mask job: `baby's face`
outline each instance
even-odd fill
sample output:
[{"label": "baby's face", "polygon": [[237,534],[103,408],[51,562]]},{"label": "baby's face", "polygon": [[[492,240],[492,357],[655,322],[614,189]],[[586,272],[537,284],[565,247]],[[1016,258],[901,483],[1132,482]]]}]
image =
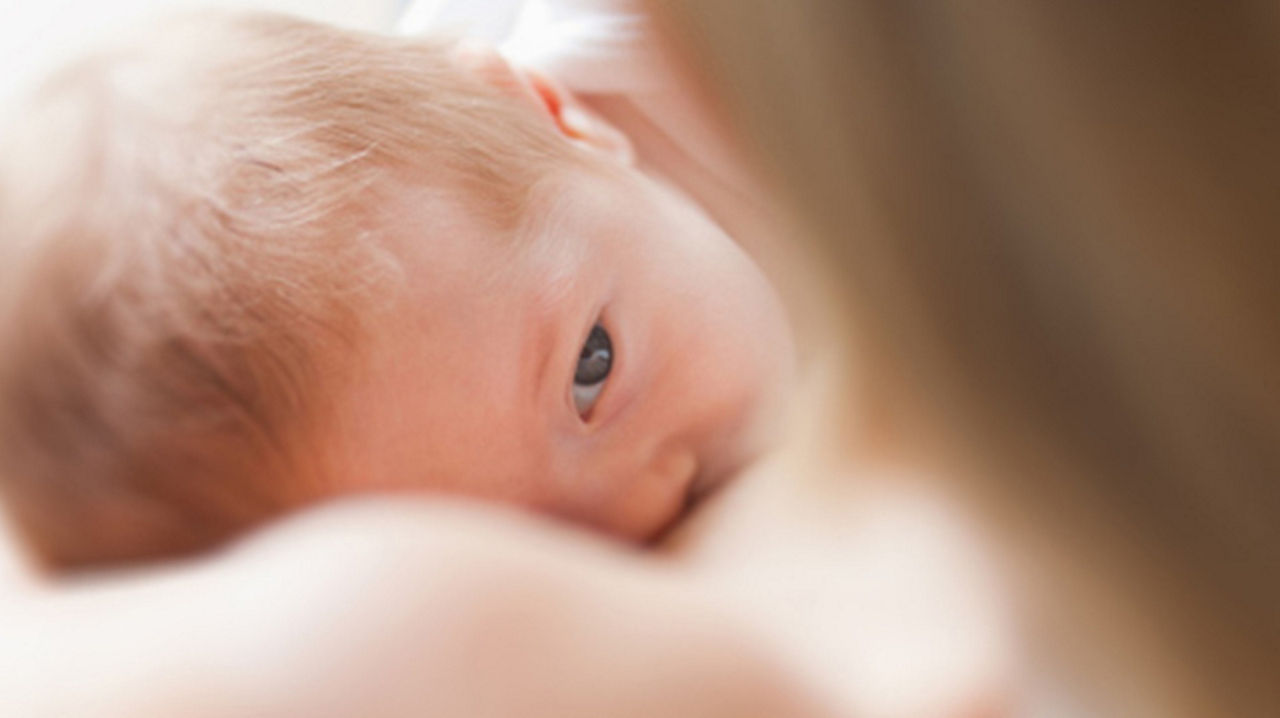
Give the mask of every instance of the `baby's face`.
[{"label": "baby's face", "polygon": [[791,373],[793,348],[781,307],[766,279],[730,238],[683,199],[637,174],[606,175],[576,169],[546,180],[529,237],[495,237],[484,221],[438,192],[416,187],[393,199],[388,222],[391,248],[404,266],[406,285],[394,311],[379,316],[357,386],[343,395],[330,451],[338,460],[336,491],[363,488],[429,488],[533,508],[629,538],[651,537],[678,516],[690,497],[719,483],[760,449]]}]

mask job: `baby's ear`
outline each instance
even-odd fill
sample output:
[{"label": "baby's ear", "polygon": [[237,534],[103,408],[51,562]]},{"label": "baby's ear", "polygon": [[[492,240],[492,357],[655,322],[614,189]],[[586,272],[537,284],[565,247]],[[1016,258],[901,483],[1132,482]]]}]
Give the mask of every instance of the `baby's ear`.
[{"label": "baby's ear", "polygon": [[529,102],[534,110],[546,115],[566,139],[623,164],[630,165],[634,160],[634,152],[630,140],[626,135],[585,106],[568,90],[552,79],[535,70],[514,66],[492,47],[479,43],[465,42],[458,45],[456,55],[461,63],[483,80],[502,90]]}]

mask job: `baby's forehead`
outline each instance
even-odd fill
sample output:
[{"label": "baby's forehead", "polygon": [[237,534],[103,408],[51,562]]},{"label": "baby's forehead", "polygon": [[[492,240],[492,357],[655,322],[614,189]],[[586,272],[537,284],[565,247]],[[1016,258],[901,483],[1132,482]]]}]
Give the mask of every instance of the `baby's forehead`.
[{"label": "baby's forehead", "polygon": [[590,242],[593,237],[606,232],[614,236],[626,231],[638,207],[646,206],[647,186],[635,176],[603,163],[560,167],[547,172],[532,186],[513,237],[532,252],[566,251],[568,245]]},{"label": "baby's forehead", "polygon": [[631,185],[608,182],[608,177],[575,170],[549,173],[531,189],[514,222],[493,214],[475,188],[438,181],[408,180],[379,193],[378,236],[397,268],[398,284],[396,295],[409,300],[416,308],[448,312],[462,311],[469,301],[494,302],[505,296],[521,295],[534,313],[561,302],[611,267],[607,265],[616,254],[610,249],[626,227],[618,223],[634,201]]},{"label": "baby's forehead", "polygon": [[404,284],[409,288],[416,286],[423,296],[438,296],[456,292],[492,291],[511,278],[511,272],[527,262],[530,252],[523,221],[513,222],[494,205],[494,197],[454,179],[434,177],[426,181],[419,175],[380,189],[372,199],[376,209],[370,215],[372,235],[397,265]]},{"label": "baby's forehead", "polygon": [[462,177],[438,172],[402,172],[373,195],[376,211],[371,214],[379,232],[391,246],[407,255],[444,260],[463,255],[486,256],[496,263],[488,269],[497,270],[508,264],[535,264],[551,258],[565,259],[564,254],[583,233],[582,218],[591,214],[592,203],[583,201],[582,182],[573,178],[574,172],[549,169],[514,199],[508,193]]}]

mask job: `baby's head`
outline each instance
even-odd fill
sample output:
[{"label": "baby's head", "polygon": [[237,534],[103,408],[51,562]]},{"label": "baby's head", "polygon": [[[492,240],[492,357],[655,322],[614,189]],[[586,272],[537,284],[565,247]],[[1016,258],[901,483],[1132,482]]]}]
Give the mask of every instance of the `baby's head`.
[{"label": "baby's head", "polygon": [[97,564],[195,552],[298,505],[358,490],[431,489],[522,505],[630,538],[649,537],[678,515],[688,496],[709,487],[749,457],[789,364],[790,344],[774,295],[754,265],[700,212],[631,168],[625,139],[602,123],[585,118],[552,83],[510,67],[493,54],[438,43],[366,36],[266,15],[211,15],[171,23],[151,41],[68,68],[45,87],[0,152],[0,490],[37,556],[54,567]]}]

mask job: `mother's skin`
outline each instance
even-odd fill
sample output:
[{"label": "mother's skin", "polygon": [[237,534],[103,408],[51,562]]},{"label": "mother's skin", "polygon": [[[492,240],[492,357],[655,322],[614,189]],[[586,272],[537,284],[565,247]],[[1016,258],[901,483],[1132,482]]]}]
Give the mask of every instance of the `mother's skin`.
[{"label": "mother's skin", "polygon": [[285,716],[583,716],[833,716],[813,700],[777,658],[771,644],[671,572],[539,521],[480,506],[399,498],[344,501],[288,520],[215,557],[159,570],[84,579],[80,585],[37,586],[13,573],[0,601],[0,714],[26,717],[75,715],[105,718]]}]

